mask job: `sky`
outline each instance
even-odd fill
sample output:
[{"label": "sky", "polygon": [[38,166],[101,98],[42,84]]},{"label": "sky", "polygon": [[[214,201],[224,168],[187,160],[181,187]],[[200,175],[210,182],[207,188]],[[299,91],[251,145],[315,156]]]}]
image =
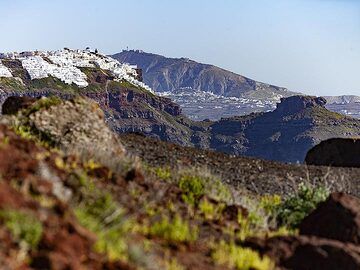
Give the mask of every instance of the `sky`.
[{"label": "sky", "polygon": [[35,50],[53,50],[65,47],[80,49],[89,46],[107,54],[119,52],[125,48],[138,49],[171,57],[186,57],[200,62],[213,64],[259,81],[286,87],[291,90],[316,95],[338,95],[349,94],[360,95],[360,0],[170,0],[30,0],[0,0],[0,52]]}]

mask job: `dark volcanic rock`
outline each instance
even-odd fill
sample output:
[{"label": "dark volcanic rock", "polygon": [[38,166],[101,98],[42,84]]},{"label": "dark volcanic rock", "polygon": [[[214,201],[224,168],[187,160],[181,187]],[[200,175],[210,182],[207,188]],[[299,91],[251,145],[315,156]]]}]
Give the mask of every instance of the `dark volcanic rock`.
[{"label": "dark volcanic rock", "polygon": [[351,242],[360,246],[360,199],[343,193],[333,193],[327,200],[319,205],[315,211],[314,211],[301,222],[300,229],[300,234],[306,235],[310,235],[337,240],[344,242]]},{"label": "dark volcanic rock", "polygon": [[360,139],[333,138],[322,142],[311,149],[306,155],[305,162],[310,165],[326,166],[345,167],[360,167]]},{"label": "dark volcanic rock", "polygon": [[37,100],[36,98],[16,96],[12,96],[8,98],[7,98],[3,104],[2,107],[2,114],[7,115],[15,114],[20,110],[25,109],[31,106]]},{"label": "dark volcanic rock", "polygon": [[343,270],[356,270],[360,269],[360,247],[352,244],[348,244],[333,240],[323,239],[315,237],[301,236],[278,237],[267,239],[249,239],[244,245],[258,251],[263,255],[266,255],[273,259],[282,269],[305,270]]}]

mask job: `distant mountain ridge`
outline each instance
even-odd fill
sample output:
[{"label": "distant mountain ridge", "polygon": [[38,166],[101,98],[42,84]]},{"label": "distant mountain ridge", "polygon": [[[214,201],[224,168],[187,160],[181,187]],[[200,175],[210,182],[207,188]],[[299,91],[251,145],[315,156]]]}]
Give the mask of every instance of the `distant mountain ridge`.
[{"label": "distant mountain ridge", "polygon": [[[114,77],[115,69],[111,71],[98,66],[78,67],[82,78],[86,79],[87,86],[78,85],[68,82],[69,77],[60,75],[67,75],[69,70],[67,65],[59,70],[50,68],[47,61],[36,60],[30,68],[20,60],[11,58],[2,58],[3,69],[8,71],[5,78],[0,76],[0,104],[10,96],[21,96],[36,97],[56,95],[64,99],[69,99],[79,95],[85,96],[97,102],[103,110],[107,124],[118,133],[137,133],[186,146],[223,152],[235,155],[240,155],[287,162],[303,161],[308,150],[321,141],[327,139],[335,137],[360,137],[360,120],[349,117],[329,111],[324,106],[326,102],[324,98],[297,96],[282,98],[276,109],[270,112],[253,113],[245,116],[231,116],[215,121],[193,121],[184,115],[180,107],[168,98],[158,96],[154,93],[143,88],[139,82],[131,83],[131,79],[127,80]],[[54,75],[44,74],[42,78],[31,78],[29,71],[36,75],[38,71],[43,71],[42,64]],[[249,104],[250,99],[231,97],[224,97],[223,104],[230,101]],[[68,58],[62,55],[61,59],[75,61],[78,66],[83,57],[75,53],[75,57]],[[217,95],[206,92],[200,92],[209,94],[203,102],[213,98],[214,103],[218,102]],[[75,82],[79,82],[76,77],[70,77]],[[255,104],[262,105],[258,100]]]},{"label": "distant mountain ridge", "polygon": [[168,58],[160,55],[139,51],[129,50],[125,50],[119,53],[112,55],[113,58],[121,62],[126,63],[135,64],[142,68],[145,75],[143,80],[158,92],[169,92],[185,88],[189,88],[199,91],[211,92],[215,94],[230,97],[249,97],[258,98],[260,94],[262,98],[270,98],[279,95],[283,97],[295,94],[284,88],[256,81],[230,71],[212,65],[199,63],[187,58]]},{"label": "distant mountain ridge", "polygon": [[[265,112],[274,110],[279,102],[281,98],[300,94],[288,90],[285,88],[259,82],[212,65],[202,64],[186,58],[169,58],[159,55],[136,50],[126,50],[111,56],[119,61],[137,65],[143,69],[143,75],[145,83],[149,85],[159,94],[170,98],[182,107],[184,113],[193,120],[202,120],[206,119],[217,120],[223,117],[227,117],[245,115],[254,112]],[[360,118],[360,97],[356,96],[337,96],[335,97],[325,97],[327,100],[327,108],[333,111],[350,116]]]}]

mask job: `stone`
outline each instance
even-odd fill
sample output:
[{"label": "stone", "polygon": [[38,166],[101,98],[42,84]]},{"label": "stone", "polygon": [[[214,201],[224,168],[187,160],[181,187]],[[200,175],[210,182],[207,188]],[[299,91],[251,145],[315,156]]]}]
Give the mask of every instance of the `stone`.
[{"label": "stone", "polygon": [[18,111],[29,108],[33,103],[35,103],[37,99],[35,98],[28,97],[24,96],[25,97],[19,96],[11,96],[6,99],[2,106],[2,114],[7,115],[12,115],[17,113]]},{"label": "stone", "polygon": [[346,138],[334,138],[323,141],[319,144],[310,149],[307,154],[305,160],[306,164],[311,165],[322,166],[345,167],[360,167],[360,138],[356,139]]},{"label": "stone", "polygon": [[338,270],[342,269],[351,270],[356,270],[360,269],[360,247],[349,243],[343,243],[339,241],[306,236],[281,236],[268,239],[263,239],[255,238],[247,240],[243,245],[258,251],[262,255],[269,256],[281,269],[304,270]]},{"label": "stone", "polygon": [[302,235],[308,235],[337,240],[343,242],[351,242],[360,246],[360,199],[353,196],[342,193],[334,193],[324,202],[319,204],[316,210],[315,210],[302,221],[299,228]]}]

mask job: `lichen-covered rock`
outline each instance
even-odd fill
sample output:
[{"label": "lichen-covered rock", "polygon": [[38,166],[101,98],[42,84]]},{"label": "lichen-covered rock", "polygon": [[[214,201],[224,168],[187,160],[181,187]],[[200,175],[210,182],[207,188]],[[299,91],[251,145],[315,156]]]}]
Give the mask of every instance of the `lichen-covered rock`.
[{"label": "lichen-covered rock", "polygon": [[59,104],[53,105],[48,108],[40,109],[29,115],[29,125],[33,127],[40,132],[45,134],[61,148],[67,151],[74,152],[84,152],[90,154],[106,153],[110,155],[121,155],[125,153],[125,149],[116,137],[114,133],[109,129],[105,122],[103,113],[96,103],[87,99],[81,98],[74,99],[60,102]]}]

